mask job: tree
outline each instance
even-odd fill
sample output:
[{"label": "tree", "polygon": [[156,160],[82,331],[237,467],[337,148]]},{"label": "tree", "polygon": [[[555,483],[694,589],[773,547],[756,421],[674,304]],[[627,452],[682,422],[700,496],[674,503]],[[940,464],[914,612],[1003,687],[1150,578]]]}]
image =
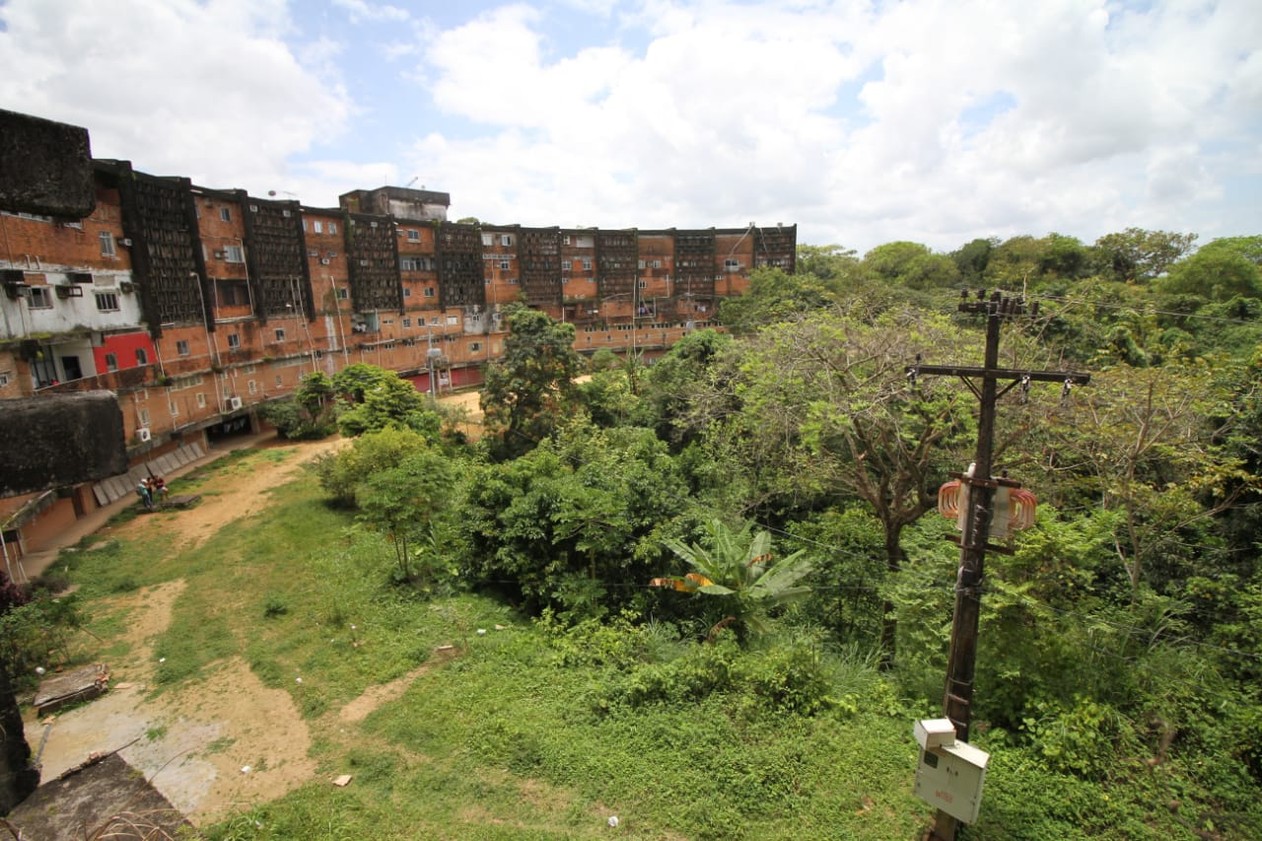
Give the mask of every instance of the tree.
[{"label": "tree", "polygon": [[711,627],[710,638],[723,628],[730,627],[742,642],[751,634],[766,631],[766,618],[772,609],[808,597],[812,588],[797,583],[812,572],[812,561],[802,549],[776,561],[773,555],[770,533],[764,530],[753,532],[753,523],[747,523],[736,533],[718,518],[707,522],[704,544],[688,544],[676,539],[667,539],[663,544],[694,570],[682,576],[653,579],[653,585],[713,598],[720,603],[720,618]]},{"label": "tree", "polygon": [[1039,493],[1062,509],[1090,508],[1112,513],[1118,518],[1113,548],[1124,573],[1132,602],[1146,585],[1161,593],[1179,589],[1181,581],[1211,552],[1214,541],[1208,532],[1217,516],[1231,507],[1240,494],[1259,480],[1244,470],[1239,451],[1229,445],[1235,417],[1220,418],[1216,425],[1210,421],[1231,396],[1206,363],[1182,366],[1136,369],[1122,367],[1094,374],[1091,387],[1079,390],[1072,413],[1051,416],[1040,467],[1046,472]]},{"label": "tree", "polygon": [[658,531],[681,515],[689,493],[666,447],[650,430],[630,428],[600,429],[576,421],[515,460],[483,465],[472,479],[458,519],[469,551],[464,565],[472,578],[523,600],[528,610],[557,609],[574,618],[597,616],[614,607],[642,607],[644,581],[654,572],[661,551]]},{"label": "tree", "polygon": [[324,438],[337,431],[336,419],[337,409],[333,381],[324,373],[316,372],[303,377],[292,399],[265,404],[259,410],[266,420],[276,426],[281,436],[290,439]]},{"label": "tree", "polygon": [[498,436],[499,454],[509,456],[527,451],[556,429],[559,423],[568,416],[576,401],[574,380],[581,371],[581,359],[573,348],[575,332],[572,324],[557,322],[542,312],[519,305],[507,307],[506,320],[509,330],[502,357],[488,365],[480,401],[488,434]]},{"label": "tree", "polygon": [[375,472],[365,477],[356,490],[361,520],[389,538],[394,548],[401,578],[408,581],[414,581],[413,546],[427,536],[431,546],[439,542],[434,539],[436,517],[450,506],[457,473],[452,459],[441,452],[426,447],[409,453],[397,466]]},{"label": "tree", "polygon": [[797,247],[795,273],[801,275],[812,275],[824,282],[844,279],[854,274],[860,263],[855,250],[836,245],[813,246],[801,244]]},{"label": "tree", "polygon": [[[886,570],[895,574],[906,558],[901,543],[902,530],[936,505],[936,490],[949,468],[961,469],[972,405],[960,399],[961,390],[949,381],[917,387],[909,383],[904,370],[921,354],[944,361],[976,348],[975,338],[952,329],[945,319],[924,318],[908,310],[883,313],[873,324],[833,312],[822,312],[797,324],[764,331],[735,352],[726,377],[693,386],[693,423],[703,424],[712,460],[723,465],[718,492],[727,496],[724,504],[755,510],[772,519],[784,519],[838,504],[838,497],[861,500],[869,505],[883,529]],[[891,605],[883,639],[887,656],[892,657],[895,627]]]},{"label": "tree", "polygon": [[951,259],[955,262],[960,274],[962,283],[977,285],[981,282],[992,254],[999,243],[998,238],[976,238],[950,254]]},{"label": "tree", "polygon": [[419,392],[411,382],[388,372],[389,376],[382,377],[374,384],[364,386],[360,403],[344,408],[338,418],[338,428],[344,436],[355,436],[393,426],[407,427],[422,433],[430,440],[436,442],[439,438],[443,419],[436,410],[431,399]]},{"label": "tree", "polygon": [[863,258],[863,268],[881,280],[918,290],[959,287],[961,280],[960,272],[955,262],[949,257],[933,253],[927,246],[915,242],[899,241],[880,245],[866,253]]},{"label": "tree", "polygon": [[356,439],[352,445],[336,453],[324,454],[316,459],[314,469],[321,487],[330,494],[335,505],[350,507],[356,506],[361,484],[378,472],[391,469],[412,454],[424,450],[431,442],[417,431],[406,428],[388,426],[379,430],[368,432]]},{"label": "tree", "polygon": [[1174,265],[1162,286],[1163,291],[1198,295],[1215,301],[1227,301],[1234,297],[1251,298],[1262,298],[1262,236],[1217,239],[1199,249],[1196,253]]},{"label": "tree", "polygon": [[1159,231],[1152,231],[1131,227],[1119,233],[1110,233],[1099,238],[1094,245],[1102,270],[1114,280],[1126,283],[1146,283],[1166,273],[1172,265],[1185,256],[1192,248],[1198,235]]},{"label": "tree", "polygon": [[791,275],[778,268],[758,268],[751,271],[749,291],[738,297],[724,299],[720,304],[718,320],[737,335],[750,333],[765,325],[800,318],[805,314],[833,304],[838,300],[837,281],[826,281],[815,275],[800,271]]}]

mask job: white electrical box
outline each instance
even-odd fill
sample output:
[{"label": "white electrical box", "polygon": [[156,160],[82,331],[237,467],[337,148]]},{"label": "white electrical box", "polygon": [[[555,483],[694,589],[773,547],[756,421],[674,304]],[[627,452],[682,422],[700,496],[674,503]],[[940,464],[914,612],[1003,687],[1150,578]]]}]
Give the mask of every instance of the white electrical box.
[{"label": "white electrical box", "polygon": [[[964,742],[955,740],[953,727],[950,736],[950,743],[945,743],[946,734],[942,732],[937,719],[916,722],[916,739],[922,746],[915,782],[915,792],[922,800],[964,823],[974,823],[978,817],[989,754]],[[935,740],[936,733],[938,742],[934,747],[926,746]]]},{"label": "white electrical box", "polygon": [[917,742],[921,748],[927,750],[955,743],[956,733],[954,726],[949,718],[919,720],[915,722],[914,733]]}]

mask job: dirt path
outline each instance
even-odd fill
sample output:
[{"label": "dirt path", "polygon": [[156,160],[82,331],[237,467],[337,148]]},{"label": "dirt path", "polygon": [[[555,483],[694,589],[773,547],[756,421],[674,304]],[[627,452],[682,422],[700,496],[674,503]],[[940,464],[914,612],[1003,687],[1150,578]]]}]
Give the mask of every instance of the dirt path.
[{"label": "dirt path", "polygon": [[[125,654],[111,659],[112,689],[95,701],[40,722],[31,710],[26,718],[27,740],[36,749],[43,741],[42,778],[46,782],[84,761],[92,752],[117,751],[196,824],[207,824],[248,806],[279,797],[314,777],[317,764],[309,757],[312,735],[289,693],[266,687],[239,656],[212,664],[199,679],[152,698],[147,694],[153,679],[153,643],[168,627],[186,582],[179,579],[96,604],[101,613],[125,613]],[[193,508],[146,516],[97,532],[102,536],[137,537],[149,530],[161,530],[173,552],[196,548],[232,522],[259,513],[268,507],[268,491],[292,480],[312,458],[350,444],[342,438],[316,442],[274,442],[262,449],[276,450],[275,457],[251,458],[248,463],[228,465],[195,485],[203,500]],[[343,726],[356,724],[381,705],[399,698],[410,684],[452,653],[439,652],[439,657],[399,679],[368,690],[334,714]],[[471,427],[481,428],[476,393],[447,396],[443,401],[471,408]],[[176,479],[172,493],[183,493]]]},{"label": "dirt path", "polygon": [[[155,515],[138,517],[122,525],[99,532],[117,536],[131,536],[141,529],[159,529],[169,537],[173,550],[187,550],[199,546],[228,524],[261,512],[269,505],[267,492],[290,481],[302,471],[304,464],[324,453],[333,452],[350,443],[340,437],[320,441],[308,442],[281,441],[270,443],[262,449],[283,451],[292,450],[294,454],[285,458],[254,460],[247,466],[234,465],[196,488],[193,492],[203,496],[198,504],[186,510],[162,511]],[[185,492],[179,479],[172,483],[172,494],[177,495]]]}]

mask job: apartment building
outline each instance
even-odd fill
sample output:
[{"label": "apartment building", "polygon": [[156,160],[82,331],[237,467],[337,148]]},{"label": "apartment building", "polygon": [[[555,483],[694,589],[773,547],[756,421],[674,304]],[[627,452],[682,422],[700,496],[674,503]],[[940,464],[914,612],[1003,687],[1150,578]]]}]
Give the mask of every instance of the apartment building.
[{"label": "apartment building", "polygon": [[[128,161],[94,160],[96,209],[79,220],[0,212],[0,398],[100,389],[114,392],[123,411],[130,455],[136,464],[257,428],[257,407],[292,393],[305,375],[363,362],[395,370],[428,392],[480,383],[484,366],[502,353],[506,332],[501,313],[508,303],[523,302],[576,325],[576,350],[658,355],[689,331],[710,325],[718,300],[747,290],[749,270],[761,266],[795,267],[796,226],[690,230],[547,228],[449,222],[449,194],[391,186],[345,193],[335,209],[196,186],[187,179],[137,172]],[[7,501],[0,514],[6,545],[21,549],[43,523],[86,513],[118,492],[93,486],[33,500]]]}]

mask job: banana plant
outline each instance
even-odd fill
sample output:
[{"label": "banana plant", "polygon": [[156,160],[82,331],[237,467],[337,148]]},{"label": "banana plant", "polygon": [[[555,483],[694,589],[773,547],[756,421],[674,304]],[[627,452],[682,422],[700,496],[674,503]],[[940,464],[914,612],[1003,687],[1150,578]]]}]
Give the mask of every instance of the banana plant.
[{"label": "banana plant", "polygon": [[750,634],[766,631],[766,619],[771,609],[803,598],[810,593],[810,587],[798,583],[813,570],[812,560],[803,549],[777,560],[772,552],[770,533],[764,530],[754,532],[752,523],[747,523],[739,530],[732,530],[720,520],[714,519],[706,524],[705,545],[689,544],[674,539],[664,540],[664,545],[693,569],[682,576],[654,578],[650,585],[718,600],[723,615],[710,629],[710,638],[726,627],[732,627],[742,641]]}]

